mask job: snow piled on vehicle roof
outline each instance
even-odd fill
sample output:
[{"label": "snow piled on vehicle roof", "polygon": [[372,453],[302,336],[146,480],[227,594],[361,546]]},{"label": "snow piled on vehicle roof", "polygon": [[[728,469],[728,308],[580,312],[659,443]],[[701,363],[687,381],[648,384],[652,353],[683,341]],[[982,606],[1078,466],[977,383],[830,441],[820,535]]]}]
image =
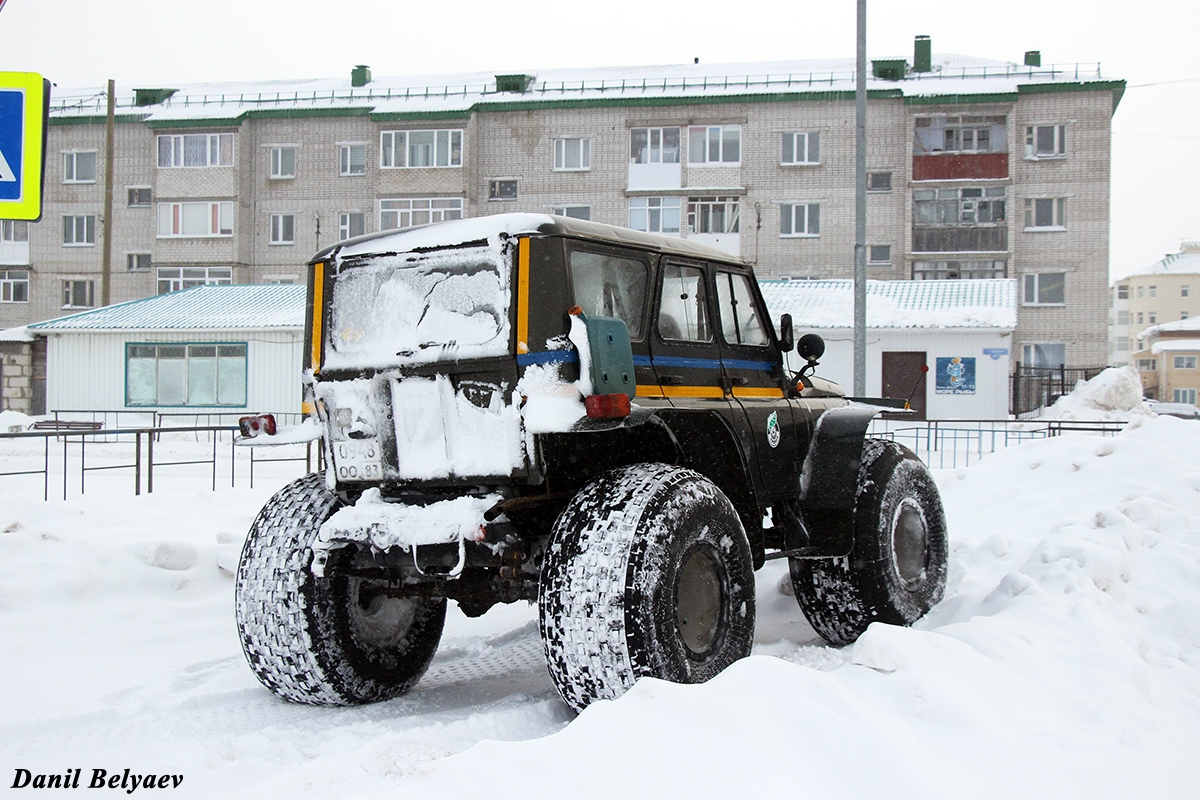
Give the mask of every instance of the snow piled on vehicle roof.
[{"label": "snow piled on vehicle roof", "polygon": [[542,225],[553,224],[554,218],[549,215],[513,213],[449,221],[423,227],[399,230],[394,233],[367,239],[342,246],[336,253],[339,260],[359,256],[452,247],[472,242],[487,241],[495,247],[506,238],[521,233],[536,232]]}]

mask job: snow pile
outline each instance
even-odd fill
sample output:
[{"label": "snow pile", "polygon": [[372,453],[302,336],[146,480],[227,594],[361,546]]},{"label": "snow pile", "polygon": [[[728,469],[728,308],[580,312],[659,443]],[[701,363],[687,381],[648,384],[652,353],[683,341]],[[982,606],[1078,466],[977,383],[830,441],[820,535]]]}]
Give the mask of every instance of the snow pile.
[{"label": "snow pile", "polygon": [[0,433],[15,432],[23,431],[29,428],[35,420],[31,417],[19,412],[8,410],[0,411]]},{"label": "snow pile", "polygon": [[1119,421],[1155,415],[1142,396],[1142,384],[1138,373],[1133,366],[1107,368],[1089,381],[1080,381],[1070,393],[1059,398],[1041,414],[1041,419],[1098,421],[1109,420]]},{"label": "snow pile", "polygon": [[273,489],[157,492],[137,498],[106,491],[76,501],[43,503],[0,478],[0,638],[5,646],[0,695],[0,747],[6,768],[56,774],[75,766],[185,776],[172,798],[515,797],[778,797],[933,799],[1194,797],[1200,777],[1200,505],[1200,424],[1168,417],[1138,417],[1117,437],[1068,436],[1032,441],[985,458],[976,467],[937,474],[948,516],[952,547],[947,598],[913,629],[876,625],[850,648],[827,648],[805,623],[793,599],[775,588],[787,567],[775,561],[758,574],[756,653],[704,686],[678,686],[644,679],[620,700],[595,704],[575,719],[556,696],[541,660],[534,610],[525,604],[499,607],[468,621],[452,607],[438,656],[418,687],[404,698],[363,708],[329,709],[286,705],[256,683],[241,654],[233,624],[230,554]]}]

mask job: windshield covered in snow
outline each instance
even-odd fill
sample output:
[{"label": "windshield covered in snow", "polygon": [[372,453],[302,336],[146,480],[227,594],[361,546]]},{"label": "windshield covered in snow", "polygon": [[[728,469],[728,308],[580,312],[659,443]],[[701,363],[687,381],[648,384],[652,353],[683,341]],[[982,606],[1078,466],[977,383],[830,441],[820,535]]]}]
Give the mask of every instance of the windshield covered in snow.
[{"label": "windshield covered in snow", "polygon": [[334,281],[325,369],[355,369],[503,355],[509,348],[509,272],[506,258],[499,247],[479,246],[425,253],[409,253],[383,256],[359,265],[343,267]]}]

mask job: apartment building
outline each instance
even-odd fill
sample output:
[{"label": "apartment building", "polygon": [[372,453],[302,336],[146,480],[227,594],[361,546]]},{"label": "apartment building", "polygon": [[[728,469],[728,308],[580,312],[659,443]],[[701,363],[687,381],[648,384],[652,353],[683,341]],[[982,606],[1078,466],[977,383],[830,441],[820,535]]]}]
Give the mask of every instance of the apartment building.
[{"label": "apartment building", "polygon": [[1200,241],[1183,241],[1179,252],[1168,255],[1146,268],[1113,283],[1111,289],[1112,306],[1110,317],[1110,364],[1127,365],[1135,362],[1135,352],[1148,345],[1147,329],[1200,316]]},{"label": "apartment building", "polygon": [[[104,239],[106,101],[103,91],[56,89],[52,95],[44,215],[39,223],[4,222],[0,231],[0,330],[98,306],[107,280],[110,304],[198,285],[300,282],[309,255],[335,240],[377,230],[508,211],[551,212],[705,241],[754,263],[763,279],[845,279],[853,275],[855,142],[854,59],[843,60],[551,70],[514,75],[467,74],[424,78],[376,78],[362,65],[345,78],[117,90],[114,132],[112,233]],[[868,278],[880,280],[1016,278],[1021,298],[1010,357],[1022,364],[1092,366],[1107,362],[1110,124],[1125,83],[1102,76],[1097,65],[1044,66],[1032,51],[1019,64],[932,53],[928,37],[918,37],[910,58],[875,60],[868,84]],[[110,252],[110,275],[102,275],[105,249]]]}]

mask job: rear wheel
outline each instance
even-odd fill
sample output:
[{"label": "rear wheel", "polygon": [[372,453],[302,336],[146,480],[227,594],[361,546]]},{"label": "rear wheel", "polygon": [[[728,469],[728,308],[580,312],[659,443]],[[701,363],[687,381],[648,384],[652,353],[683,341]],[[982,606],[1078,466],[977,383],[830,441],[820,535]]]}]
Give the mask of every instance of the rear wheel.
[{"label": "rear wheel", "polygon": [[927,468],[910,450],[891,441],[869,439],[864,442],[854,514],[854,541],[851,555],[832,559],[790,559],[790,572],[796,596],[813,629],[830,642],[838,646],[854,642],[873,621],[910,626],[943,597],[946,582],[948,549],[945,517],[938,491]]},{"label": "rear wheel", "polygon": [[563,699],[578,711],[595,700],[619,697],[639,678],[649,676],[680,683],[703,682],[751,651],[754,625],[754,582],[749,545],[738,515],[729,500],[713,483],[694,471],[661,464],[644,464],[615,469],[577,493],[557,521],[542,569],[539,603],[541,633],[551,676]]},{"label": "rear wheel", "polygon": [[243,650],[256,677],[276,694],[296,702],[323,705],[345,705],[372,702],[398,696],[411,689],[424,673],[436,651],[445,618],[447,601],[393,596],[386,581],[355,576],[355,572],[372,567],[369,556],[352,545],[332,551],[319,578],[312,573],[312,544],[322,523],[338,508],[338,501],[320,475],[310,475],[290,484],[270,499],[251,527],[238,567],[236,587],[237,619]]}]

